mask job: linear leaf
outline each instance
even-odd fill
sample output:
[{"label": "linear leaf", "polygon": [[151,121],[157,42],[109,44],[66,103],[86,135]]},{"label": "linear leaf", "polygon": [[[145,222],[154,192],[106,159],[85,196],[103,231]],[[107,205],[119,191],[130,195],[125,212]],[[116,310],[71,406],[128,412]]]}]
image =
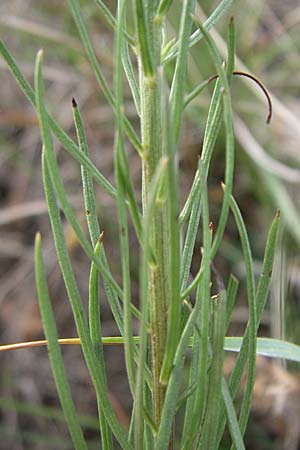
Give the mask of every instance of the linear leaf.
[{"label": "linear leaf", "polygon": [[53,311],[47,285],[41,248],[41,235],[37,233],[35,243],[35,273],[39,304],[44,330],[47,341],[50,362],[57,390],[66,421],[71,435],[74,446],[76,450],[87,450],[87,446],[84,439],[76,409],[74,403],[65,371],[60,346],[58,342],[58,335]]}]

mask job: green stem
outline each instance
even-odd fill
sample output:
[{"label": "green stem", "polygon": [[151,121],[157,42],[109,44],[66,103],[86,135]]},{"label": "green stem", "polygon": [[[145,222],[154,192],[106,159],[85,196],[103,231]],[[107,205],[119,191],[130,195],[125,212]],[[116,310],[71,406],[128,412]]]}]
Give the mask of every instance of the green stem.
[{"label": "green stem", "polygon": [[[167,312],[168,274],[167,275],[168,260],[167,237],[167,218],[164,206],[157,201],[153,211],[150,241],[151,248],[158,263],[150,265],[149,274],[150,325],[151,344],[153,396],[154,419],[159,426],[165,393],[165,388],[160,382],[160,374],[165,350],[166,336]],[[143,196],[143,212],[145,216],[148,210],[150,185],[162,155],[160,102],[161,94],[160,90],[161,76],[158,70],[158,63],[160,51],[160,26],[151,21],[152,26],[149,31],[151,39],[154,69],[153,76],[147,77],[143,70],[143,66],[140,60],[141,129],[142,143]]]}]

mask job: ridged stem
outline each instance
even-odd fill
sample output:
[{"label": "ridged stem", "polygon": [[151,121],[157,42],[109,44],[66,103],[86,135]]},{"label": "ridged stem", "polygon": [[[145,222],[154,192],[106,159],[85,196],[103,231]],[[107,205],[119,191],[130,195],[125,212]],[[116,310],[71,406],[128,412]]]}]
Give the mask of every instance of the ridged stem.
[{"label": "ridged stem", "polygon": [[[167,306],[168,278],[167,269],[168,265],[167,236],[167,218],[164,204],[156,202],[153,212],[150,240],[151,247],[156,259],[156,264],[150,264],[149,273],[149,293],[150,331],[152,366],[152,387],[154,419],[158,427],[164,400],[165,388],[159,381],[165,349],[167,324]],[[150,185],[162,155],[161,128],[161,76],[158,70],[158,64],[160,52],[160,25],[150,19],[150,37],[154,67],[152,76],[146,76],[143,70],[143,64],[140,63],[141,122],[141,130],[143,154],[142,158],[143,180],[143,214],[146,215],[148,206]]]}]

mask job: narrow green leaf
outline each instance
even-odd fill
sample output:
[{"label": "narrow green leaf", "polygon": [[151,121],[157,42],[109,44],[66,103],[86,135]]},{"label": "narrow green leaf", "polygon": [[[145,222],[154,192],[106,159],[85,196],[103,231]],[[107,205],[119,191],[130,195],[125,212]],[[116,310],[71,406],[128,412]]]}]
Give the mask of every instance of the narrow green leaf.
[{"label": "narrow green leaf", "polygon": [[[85,206],[88,224],[93,246],[95,246],[100,232],[96,213],[95,198],[93,186],[91,178],[84,166],[82,166],[83,192],[84,192]],[[120,175],[122,179],[126,181],[125,185],[128,196],[129,209],[131,213],[132,220],[139,240],[141,241],[141,220],[140,213],[133,187],[133,183],[129,171],[129,165],[127,159],[123,151],[121,156],[123,169]],[[79,109],[74,98],[73,101],[73,113],[79,145],[82,152],[88,156],[88,145]],[[125,193],[124,193],[124,201],[126,206]]]},{"label": "narrow green leaf", "polygon": [[[96,264],[103,278],[115,292],[122,301],[123,299],[123,292],[112,276],[106,262],[101,258],[97,257],[94,253],[92,248],[81,229],[66,195],[59,171],[53,147],[48,123],[47,119],[47,115],[44,104],[44,91],[41,68],[42,54],[40,54],[37,60],[36,80],[37,102],[37,108],[39,117],[41,132],[47,156],[48,169],[54,186],[63,210],[77,237],[82,247],[91,260]],[[132,304],[132,311],[138,318],[140,314],[136,307]]]},{"label": "narrow green leaf", "polygon": [[[210,162],[215,143],[221,126],[222,104],[222,99],[220,85],[220,81],[217,81],[214,91],[209,111],[205,133],[201,158],[204,162],[205,167],[207,168],[206,177],[208,172]],[[199,168],[195,175],[192,187],[187,200],[181,213],[180,212],[179,220],[180,226],[183,226],[191,210],[195,196],[199,189],[200,177]],[[228,80],[230,83],[234,66],[235,38],[234,25],[233,20],[230,23],[228,49],[228,62],[226,71]],[[191,101],[194,96],[198,94],[198,88],[200,92],[211,80],[210,78],[195,88],[187,98],[187,102]],[[231,158],[229,154],[227,158]]]},{"label": "narrow green leaf", "polygon": [[194,177],[194,178],[191,189],[188,195],[188,197],[182,210],[179,216],[178,222],[181,228],[183,227],[183,226],[186,222],[190,214],[197,195],[198,193],[199,195],[200,179],[200,173],[199,168],[198,168]]},{"label": "narrow green leaf", "polygon": [[221,399],[221,390],[223,374],[224,348],[225,323],[226,319],[226,291],[222,289],[218,296],[213,297],[212,328],[212,360],[208,382],[208,394],[206,408],[204,416],[204,420],[202,426],[202,435],[200,439],[200,445],[196,448],[202,448],[214,450],[216,449],[216,441],[218,425],[215,414],[219,407]]},{"label": "narrow green leaf", "polygon": [[157,15],[161,17],[160,21],[166,15],[171,5],[173,0],[160,0],[160,2],[157,11]]},{"label": "narrow green leaf", "polygon": [[232,195],[230,198],[230,204],[237,226],[239,233],[243,251],[246,269],[247,291],[249,310],[249,322],[248,320],[249,330],[248,363],[248,369],[247,380],[242,403],[239,421],[241,434],[244,435],[250,411],[253,390],[255,378],[256,352],[257,311],[257,306],[255,300],[255,284],[253,262],[249,240],[247,234],[246,228],[239,209],[235,200]]},{"label": "narrow green leaf", "polygon": [[201,299],[200,290],[198,286],[195,305],[186,323],[180,338],[176,352],[174,362],[166,392],[165,400],[162,412],[162,415],[157,437],[156,450],[164,450],[168,448],[174,416],[176,412],[176,407],[179,391],[180,384],[182,377],[186,351],[188,345],[195,326],[196,321],[199,316],[201,305]]},{"label": "narrow green leaf", "polygon": [[181,295],[181,299],[187,298],[187,292],[191,293],[196,287],[202,276],[201,272],[202,268],[201,267],[190,286],[183,292],[186,287],[186,283],[190,273],[191,263],[199,225],[201,208],[201,198],[206,182],[206,171],[202,160],[199,158],[197,174],[196,172],[194,183],[196,185],[191,188],[196,190],[195,191],[191,213],[188,228],[185,239],[183,250],[181,266]]},{"label": "narrow green leaf", "polygon": [[166,132],[165,153],[168,159],[168,164],[166,176],[167,209],[168,219],[168,243],[169,253],[168,257],[169,273],[169,296],[167,333],[166,349],[164,357],[160,377],[161,384],[167,384],[172,366],[174,357],[180,336],[180,316],[181,312],[180,289],[180,237],[178,220],[179,208],[178,178],[175,155],[175,139],[171,124],[171,119],[168,102],[165,101],[164,117]]},{"label": "narrow green leaf", "polygon": [[226,136],[226,158],[225,181],[225,186],[223,202],[217,230],[212,249],[212,259],[216,254],[222,239],[226,224],[229,210],[230,197],[232,190],[234,163],[234,139],[232,119],[232,114],[230,94],[228,79],[227,75],[222,65],[222,61],[216,45],[202,24],[196,19],[196,18],[194,19],[202,33],[216,68],[222,88],[223,110],[223,118],[225,126]]},{"label": "narrow green leaf", "polygon": [[[107,384],[102,339],[100,315],[99,283],[99,273],[94,263],[92,263],[91,266],[89,284],[89,316],[90,338],[95,351],[96,356],[98,359],[101,370],[101,378],[106,389],[107,389]],[[97,393],[97,402],[101,436],[102,448],[104,450],[113,450],[111,432],[105,417],[101,408],[101,402],[102,400]],[[98,240],[95,246],[95,255],[100,256],[103,235],[101,235]]]},{"label": "narrow green leaf", "polygon": [[122,111],[123,103],[122,70],[122,57],[123,35],[125,7],[125,0],[118,1],[117,22],[117,29],[115,39],[115,68],[114,81],[116,100],[115,108],[116,118],[116,128],[117,128],[114,145],[115,149],[114,158],[115,175],[117,190],[117,203],[119,227],[121,257],[124,303],[123,315],[124,319],[124,340],[125,360],[128,380],[132,396],[134,396],[135,388],[134,344],[133,339],[131,309],[132,311],[131,294],[130,261],[129,252],[129,243],[127,214],[125,200],[125,188],[123,180],[130,177],[129,171],[124,172],[125,168],[123,162],[126,158],[124,144],[124,123]]},{"label": "narrow green leaf", "polygon": [[146,3],[142,0],[135,0],[136,21],[139,41],[140,51],[140,55],[142,63],[144,75],[150,78],[154,75],[153,58],[152,56],[149,35],[149,26],[148,28],[149,21],[147,15],[147,8]]},{"label": "narrow green leaf", "polygon": [[[59,212],[55,196],[53,182],[61,182],[58,172],[51,179],[50,175],[49,166],[56,169],[56,162],[54,157],[50,132],[48,126],[47,116],[44,104],[44,87],[42,75],[42,59],[43,53],[40,51],[37,56],[35,73],[36,99],[41,132],[44,144],[42,157],[43,175],[44,186],[49,213],[58,259],[71,304],[84,355],[99,398],[102,398],[101,406],[103,413],[118,441],[129,450],[131,448],[111,406],[107,391],[100,376],[101,370],[92,345],[89,334],[87,321],[83,309],[80,296],[67,251]],[[56,187],[61,195],[61,197],[66,197],[63,187],[57,184]],[[92,257],[98,267],[101,259]],[[74,219],[68,213],[70,219]]]},{"label": "narrow green leaf", "polygon": [[195,197],[193,206],[191,212],[190,218],[186,235],[183,249],[181,266],[180,275],[180,280],[181,292],[186,289],[186,285],[190,274],[191,263],[194,251],[194,247],[199,227],[200,216],[201,210],[201,189],[198,189]]},{"label": "narrow green leaf", "polygon": [[88,324],[85,316],[79,292],[68,254],[58,207],[57,205],[53,186],[47,166],[45,152],[43,152],[42,163],[44,187],[55,245],[59,263],[66,287],[71,305],[84,356],[94,384],[97,395],[102,399],[101,406],[104,415],[113,433],[120,444],[126,450],[132,450],[132,447],[128,444],[126,436],[117,419],[110,402],[107,391],[101,378],[101,369],[94,350],[89,334]]},{"label": "narrow green leaf", "polygon": [[[88,173],[82,165],[83,190],[85,202],[85,206],[91,239],[94,247],[97,244],[100,232],[96,212],[95,199],[92,182]],[[113,291],[108,283],[104,279],[104,285],[107,297],[115,320],[122,336],[124,332],[123,321],[123,316],[117,295]],[[88,147],[80,113],[75,100],[73,98],[73,111],[79,145],[82,152],[88,155]],[[104,266],[109,272],[109,268],[103,246],[100,246],[100,253],[98,256],[102,259]]]},{"label": "narrow green leaf", "polygon": [[[189,371],[189,382],[187,390],[186,388],[187,393],[191,392],[191,394],[187,400],[184,416],[184,424],[181,439],[180,449],[183,450],[189,445],[190,445],[189,441],[192,437],[190,431],[192,426],[193,410],[194,410],[195,398],[194,392],[196,392],[199,387],[199,366],[200,350],[201,340],[200,333],[196,325],[192,339],[192,353],[190,366]],[[181,397],[178,401],[178,404],[180,404]]]},{"label": "narrow green leaf", "polygon": [[[219,5],[215,8],[213,12],[209,17],[203,24],[207,32],[214,27],[219,20],[226,12],[230,6],[233,0],[222,0]],[[189,47],[193,46],[200,41],[203,37],[203,33],[201,30],[197,30],[189,37]],[[176,42],[172,47],[164,59],[163,64],[165,64],[173,59],[177,56],[178,50],[178,43]]]},{"label": "narrow green leaf", "polygon": [[[73,15],[75,22],[90,63],[93,70],[96,78],[108,102],[115,111],[115,103],[115,99],[109,88],[102,71],[97,60],[87,29],[85,25],[81,14],[78,0],[69,0],[69,2]],[[124,127],[129,138],[136,150],[137,150],[140,154],[142,150],[140,141],[135,132],[131,124],[128,119],[124,115]]]},{"label": "narrow green leaf", "polygon": [[60,346],[58,343],[58,335],[56,327],[55,320],[47,285],[41,249],[41,235],[38,233],[35,240],[35,275],[39,304],[44,330],[48,345],[49,358],[56,386],[60,401],[64,414],[72,439],[75,450],[87,450],[87,446],[83,436],[76,410],[65,371]]},{"label": "narrow green leaf", "polygon": [[[267,338],[257,338],[257,355],[260,355],[268,357],[273,358],[283,359],[300,363],[300,346],[289,342],[277,339]],[[243,345],[243,338],[239,337],[226,337],[224,347],[226,351],[237,352],[241,352]]]},{"label": "narrow green leaf", "polygon": [[175,70],[172,82],[170,97],[171,113],[172,132],[174,136],[174,143],[177,144],[178,142],[182,120],[183,105],[186,85],[187,60],[188,52],[188,41],[192,27],[192,21],[191,14],[193,14],[195,7],[195,0],[184,0],[182,8],[180,24],[178,47],[178,55],[176,61]]},{"label": "narrow green leaf", "polygon": [[37,111],[38,113],[41,133],[47,158],[48,169],[54,186],[65,214],[72,226],[83,248],[87,254],[95,263],[98,266],[102,276],[109,282],[111,286],[118,294],[121,299],[123,295],[121,289],[104,266],[104,265],[100,258],[97,258],[94,254],[91,246],[85,237],[74,214],[65,192],[58,168],[56,158],[54,152],[51,136],[48,123],[48,119],[44,104],[44,89],[41,68],[43,52],[39,52],[37,58],[35,78]]},{"label": "narrow green leaf", "polygon": [[122,57],[123,67],[129,84],[134,102],[138,115],[140,115],[140,94],[138,85],[136,79],[134,68],[131,59],[129,51],[128,45],[125,41],[123,44],[122,53]]},{"label": "narrow green leaf", "polygon": [[195,377],[199,384],[194,396],[193,407],[191,411],[187,409],[186,414],[190,413],[190,417],[186,417],[186,421],[189,420],[189,425],[186,425],[186,433],[183,437],[183,443],[182,448],[185,450],[192,448],[195,441],[199,439],[200,426],[205,409],[207,390],[209,385],[208,380],[208,359],[210,342],[209,341],[210,311],[210,306],[211,300],[210,296],[211,274],[211,263],[210,259],[212,236],[212,230],[209,221],[209,211],[207,186],[204,174],[204,167],[202,163],[200,169],[202,200],[203,253],[201,264],[199,271],[203,271],[203,280],[199,288],[201,299],[200,324],[201,338],[198,347],[198,355],[193,355],[198,361],[198,365]]},{"label": "narrow green leaf", "polygon": [[182,292],[180,297],[181,299],[181,301],[183,301],[188,298],[191,293],[197,288],[199,284],[202,279],[203,275],[203,269],[204,268],[200,267],[194,279],[184,292]]},{"label": "narrow green leaf", "polygon": [[229,392],[227,384],[224,378],[222,380],[222,394],[223,402],[225,406],[226,414],[227,421],[232,440],[237,450],[246,450],[240,430],[233,403]]},{"label": "narrow green leaf", "polygon": [[[256,332],[262,317],[265,306],[268,296],[271,281],[271,277],[275,254],[276,243],[277,239],[280,215],[278,211],[272,224],[269,232],[265,250],[262,273],[258,285],[255,297],[255,302],[257,306],[256,328]],[[249,324],[248,324],[243,338],[240,338],[242,344],[236,360],[235,366],[231,374],[228,387],[233,401],[239,389],[243,372],[247,361],[249,344]],[[219,416],[220,424],[218,435],[218,442],[220,442],[225,425],[224,414],[224,410],[221,409]]]},{"label": "narrow green leaf", "polygon": [[211,80],[210,78],[198,84],[185,98],[183,108],[184,109],[207,87],[210,84]]},{"label": "narrow green leaf", "polygon": [[[108,8],[104,3],[102,0],[93,0],[94,2],[100,10],[103,15],[107,21],[108,25],[109,24],[115,31],[117,27],[117,21]],[[132,46],[136,45],[134,38],[124,29],[123,28],[123,32],[126,39]]]},{"label": "narrow green leaf", "polygon": [[234,18],[232,17],[231,17],[229,25],[228,36],[228,44],[227,69],[227,75],[230,83],[234,69],[235,61],[235,53],[236,39],[234,22]]},{"label": "narrow green leaf", "polygon": [[[98,220],[96,210],[96,203],[94,190],[92,178],[84,166],[82,166],[81,169],[82,182],[86,216],[90,235],[92,246],[95,247],[98,241],[99,236],[100,232]],[[87,156],[89,156],[89,152],[87,140],[80,112],[77,104],[75,99],[73,97],[72,102],[73,116],[76,129],[77,137],[80,150]]]},{"label": "narrow green leaf", "polygon": [[[184,404],[185,403],[190,399],[196,390],[198,386],[198,382],[196,381],[189,385],[181,394],[178,400],[176,408],[176,414]],[[193,349],[195,346],[195,340],[194,338],[193,345]],[[199,336],[199,334],[197,331],[196,335]],[[183,431],[183,435],[182,438],[184,436],[184,432]]]},{"label": "narrow green leaf", "polygon": [[237,278],[231,274],[230,276],[228,285],[227,290],[227,297],[226,318],[226,329],[227,331],[230,323],[230,321],[231,317],[235,303],[239,284],[239,282]]}]

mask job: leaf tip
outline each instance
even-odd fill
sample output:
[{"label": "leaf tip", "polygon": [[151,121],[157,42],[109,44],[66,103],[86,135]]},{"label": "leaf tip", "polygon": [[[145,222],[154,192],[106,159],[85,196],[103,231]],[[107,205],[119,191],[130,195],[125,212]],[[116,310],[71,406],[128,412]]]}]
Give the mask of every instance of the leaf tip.
[{"label": "leaf tip", "polygon": [[35,236],[35,242],[36,244],[40,244],[41,240],[41,233],[38,231]]},{"label": "leaf tip", "polygon": [[281,212],[279,208],[276,210],[276,218],[278,218],[279,220],[281,213]]},{"label": "leaf tip", "polygon": [[37,59],[41,61],[43,60],[44,55],[44,51],[42,48],[38,50],[37,55]]},{"label": "leaf tip", "polygon": [[72,107],[75,108],[77,107],[77,103],[74,97],[72,97]]}]

